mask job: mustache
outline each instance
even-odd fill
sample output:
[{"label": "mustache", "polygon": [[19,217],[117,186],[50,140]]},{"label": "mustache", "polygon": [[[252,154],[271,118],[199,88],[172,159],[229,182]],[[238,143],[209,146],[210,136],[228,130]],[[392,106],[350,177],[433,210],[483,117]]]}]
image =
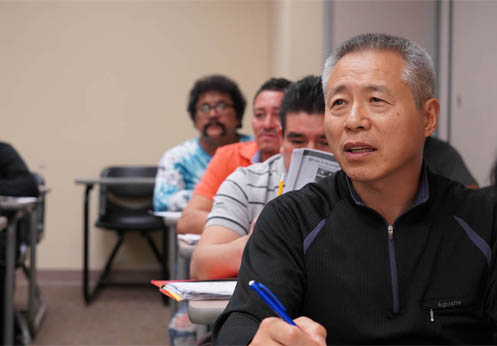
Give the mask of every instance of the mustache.
[{"label": "mustache", "polygon": [[203,131],[203,135],[206,137],[208,137],[208,135],[207,131],[210,126],[218,126],[222,128],[222,132],[221,135],[224,136],[225,136],[227,132],[226,127],[224,124],[216,120],[212,120],[204,126]]}]

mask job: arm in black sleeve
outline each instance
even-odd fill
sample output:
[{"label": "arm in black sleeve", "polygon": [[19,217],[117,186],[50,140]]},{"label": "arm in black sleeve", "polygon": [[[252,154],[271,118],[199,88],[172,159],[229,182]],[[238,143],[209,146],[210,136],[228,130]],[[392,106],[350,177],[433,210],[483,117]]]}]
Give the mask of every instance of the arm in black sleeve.
[{"label": "arm in black sleeve", "polygon": [[233,296],[227,308],[217,320],[214,330],[214,343],[221,345],[241,345],[250,343],[257,330],[262,319],[272,316],[276,316],[257,294],[249,288],[248,283],[251,279],[263,283],[275,294],[286,308],[291,318],[298,317],[301,309],[300,305],[305,291],[305,282],[302,243],[299,223],[295,215],[282,200],[288,201],[287,194],[269,203],[263,210],[258,220],[253,233],[245,248],[239,273],[238,282]]},{"label": "arm in black sleeve", "polygon": [[12,146],[6,143],[0,143],[0,195],[11,196],[38,196],[39,192],[37,183],[20,156]]}]

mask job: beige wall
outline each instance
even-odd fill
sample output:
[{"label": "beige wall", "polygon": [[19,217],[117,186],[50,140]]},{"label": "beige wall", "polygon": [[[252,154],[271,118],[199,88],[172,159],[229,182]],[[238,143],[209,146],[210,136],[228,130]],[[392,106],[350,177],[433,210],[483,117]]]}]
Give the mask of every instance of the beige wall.
[{"label": "beige wall", "polygon": [[348,39],[356,35],[366,32],[376,32],[392,34],[408,38],[417,42],[427,49],[432,56],[436,55],[434,24],[436,22],[435,15],[435,0],[429,0],[372,1],[364,0],[352,0],[342,1],[338,0],[333,2],[332,11],[332,34],[329,36],[332,41],[332,47],[335,48]]},{"label": "beige wall", "polygon": [[321,74],[322,70],[323,11],[323,1],[296,1],[273,1],[273,52],[271,64],[271,70],[274,75],[284,76],[293,80],[297,80],[309,74]]},{"label": "beige wall", "polygon": [[[249,101],[262,81],[273,75],[297,78],[309,73],[319,73],[321,68],[321,2],[221,1],[72,1],[41,1],[25,2],[3,1],[0,5],[0,96],[1,140],[13,143],[25,159],[31,169],[42,172],[53,191],[48,195],[46,235],[39,248],[39,267],[43,269],[79,269],[82,262],[82,215],[83,187],[74,185],[74,178],[96,177],[104,166],[114,164],[156,164],[164,150],[196,134],[185,110],[187,93],[197,77],[213,73],[223,73],[237,80]],[[116,259],[116,266],[123,268],[149,268],[157,265],[142,242],[128,242],[125,247],[126,253]],[[92,267],[99,268],[114,241],[113,234],[91,230]],[[246,113],[244,132],[250,133],[250,108]],[[96,213],[96,190],[92,202],[93,220]]]}]

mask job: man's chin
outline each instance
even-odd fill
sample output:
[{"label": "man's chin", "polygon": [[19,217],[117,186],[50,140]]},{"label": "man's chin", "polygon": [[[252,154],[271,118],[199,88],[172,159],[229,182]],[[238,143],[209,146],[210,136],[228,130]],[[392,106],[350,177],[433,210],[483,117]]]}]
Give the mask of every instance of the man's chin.
[{"label": "man's chin", "polygon": [[343,167],[344,171],[351,181],[361,182],[362,183],[366,183],[374,180],[376,178],[375,177],[368,169],[355,167],[353,168],[347,167]]},{"label": "man's chin", "polygon": [[256,142],[259,149],[273,150],[274,149],[278,151],[279,152],[281,146],[281,142],[280,138],[273,138],[268,137],[264,138],[256,138]]}]

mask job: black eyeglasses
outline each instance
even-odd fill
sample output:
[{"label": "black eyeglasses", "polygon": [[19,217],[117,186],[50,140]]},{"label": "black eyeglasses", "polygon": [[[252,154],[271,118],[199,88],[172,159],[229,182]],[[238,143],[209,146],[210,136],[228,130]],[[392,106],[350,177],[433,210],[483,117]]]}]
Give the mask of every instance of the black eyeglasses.
[{"label": "black eyeglasses", "polygon": [[229,104],[222,102],[220,102],[212,106],[206,103],[203,104],[198,107],[197,106],[197,110],[198,114],[202,115],[206,115],[210,113],[211,109],[215,109],[217,113],[221,113],[230,108],[235,106],[233,104]]}]

